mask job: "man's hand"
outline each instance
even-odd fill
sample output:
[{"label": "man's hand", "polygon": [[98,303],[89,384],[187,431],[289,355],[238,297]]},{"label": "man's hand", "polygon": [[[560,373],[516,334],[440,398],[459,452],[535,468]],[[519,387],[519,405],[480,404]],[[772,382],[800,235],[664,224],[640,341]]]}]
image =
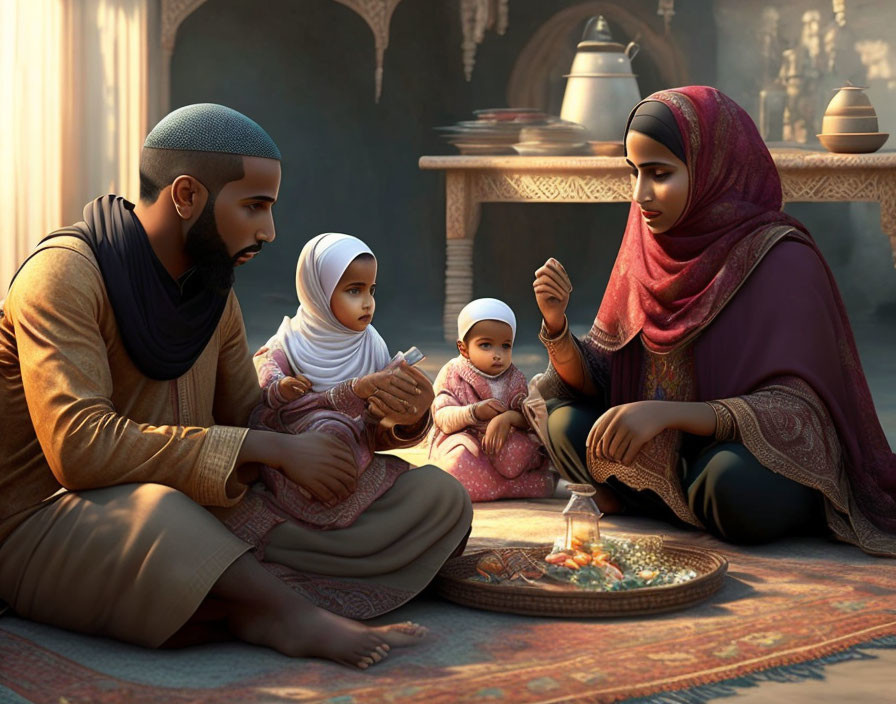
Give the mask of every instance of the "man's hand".
[{"label": "man's hand", "polygon": [[553,258],[549,258],[543,266],[536,270],[533,288],[537,304],[541,312],[547,332],[551,335],[556,335],[564,329],[564,317],[569,302],[572,285],[566,270],[560,262]]},{"label": "man's hand", "polygon": [[[388,428],[397,425],[409,426],[418,422],[429,410],[434,398],[434,391],[428,378],[419,370],[403,362],[399,366],[388,371],[394,373],[390,384],[379,387],[367,397],[370,414]],[[379,372],[368,377],[373,377],[384,372]]]},{"label": "man's hand", "polygon": [[476,419],[483,422],[490,421],[497,416],[508,411],[507,407],[498,399],[493,398],[481,401],[474,405],[473,410],[473,414]]},{"label": "man's hand", "polygon": [[277,438],[273,460],[266,463],[279,469],[283,474],[311,496],[331,506],[347,498],[356,488],[358,471],[354,456],[347,444],[332,436],[312,431],[294,435],[270,433]]},{"label": "man's hand", "polygon": [[297,375],[293,377],[289,376],[283,378],[278,381],[278,393],[287,401],[293,401],[308,392],[311,388],[312,384],[304,375]]}]

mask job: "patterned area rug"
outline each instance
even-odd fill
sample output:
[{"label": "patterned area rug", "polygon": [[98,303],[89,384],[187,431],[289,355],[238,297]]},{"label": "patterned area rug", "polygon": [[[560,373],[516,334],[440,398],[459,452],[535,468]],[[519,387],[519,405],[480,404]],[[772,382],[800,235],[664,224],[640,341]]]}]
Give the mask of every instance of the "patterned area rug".
[{"label": "patterned area rug", "polygon": [[[697,533],[688,533],[632,517],[603,522],[605,531],[665,534],[716,549],[729,559],[729,572],[723,589],[697,608],[658,616],[610,620],[543,619],[472,610],[425,595],[378,622],[412,619],[431,627],[433,633],[421,647],[393,653],[387,661],[366,672],[354,672],[328,662],[289,659],[261,649],[234,643],[205,646],[182,651],[156,652],[72,634],[5,616],[0,619],[0,702],[70,703],[83,702],[325,702],[332,704],[379,702],[445,704],[456,702],[609,702],[624,701],[703,702],[760,680],[818,677],[824,664],[862,655],[871,646],[896,646],[896,563],[867,556],[848,546],[807,538],[755,549],[735,549]],[[507,502],[478,506],[471,549],[496,544],[549,543],[559,528],[560,499],[535,502]]]}]

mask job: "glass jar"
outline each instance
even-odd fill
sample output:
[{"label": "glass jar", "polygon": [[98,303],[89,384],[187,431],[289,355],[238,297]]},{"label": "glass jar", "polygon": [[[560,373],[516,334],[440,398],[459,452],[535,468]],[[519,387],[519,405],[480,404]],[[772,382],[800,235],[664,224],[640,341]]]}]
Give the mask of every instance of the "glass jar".
[{"label": "glass jar", "polygon": [[580,549],[586,545],[598,542],[600,537],[599,522],[602,514],[592,497],[595,495],[596,491],[594,487],[588,484],[569,484],[568,488],[572,494],[568,503],[562,513],[566,521],[566,534],[564,548],[573,550]]}]

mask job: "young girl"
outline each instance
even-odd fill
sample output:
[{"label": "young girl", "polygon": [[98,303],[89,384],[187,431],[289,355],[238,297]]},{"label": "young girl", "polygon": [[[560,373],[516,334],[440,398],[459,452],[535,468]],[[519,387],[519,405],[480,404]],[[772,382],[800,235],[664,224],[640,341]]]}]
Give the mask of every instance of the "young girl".
[{"label": "young girl", "polygon": [[[334,435],[350,447],[358,473],[356,490],[340,502],[332,492],[330,501],[318,500],[278,471],[264,467],[261,480],[226,522],[237,535],[259,548],[260,555],[266,533],[285,519],[326,529],[349,527],[374,500],[378,499],[410,465],[395,456],[377,455],[373,451],[414,445],[421,441],[429,428],[429,382],[422,373],[405,365],[391,364],[387,346],[371,323],[374,312],[377,264],[371,250],[357,237],[329,232],[313,238],[303,247],[297,266],[296,285],[300,305],[294,317],[284,319],[276,334],[254,355],[264,401],[251,413],[250,427],[293,434],[315,431]],[[407,399],[421,398],[416,405]]]},{"label": "young girl", "polygon": [[516,330],[516,320],[513,312],[504,302],[491,298],[473,300],[459,313],[457,345],[460,355],[450,361],[440,370],[434,386],[436,397],[432,405],[434,428],[430,441],[430,457],[462,483],[474,501],[487,501],[503,498],[535,498],[552,496],[554,486],[554,476],[539,442],[520,412],[521,404],[527,393],[527,379],[512,363],[512,348]]}]

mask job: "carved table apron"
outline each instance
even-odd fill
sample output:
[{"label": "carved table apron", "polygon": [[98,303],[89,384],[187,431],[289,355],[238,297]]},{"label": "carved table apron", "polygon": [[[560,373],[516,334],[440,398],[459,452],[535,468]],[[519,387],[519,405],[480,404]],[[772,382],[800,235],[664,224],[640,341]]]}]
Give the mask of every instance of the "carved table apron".
[{"label": "carved table apron", "polygon": [[[443,331],[447,341],[454,341],[457,315],[473,295],[473,242],[480,218],[481,202],[626,202],[631,200],[630,169],[622,157],[422,156],[419,162],[420,169],[446,171],[446,259]],[[784,202],[876,201],[880,203],[882,231],[889,237],[896,266],[896,152],[865,154],[839,154],[801,149],[770,148],[771,153],[781,176]]]}]

